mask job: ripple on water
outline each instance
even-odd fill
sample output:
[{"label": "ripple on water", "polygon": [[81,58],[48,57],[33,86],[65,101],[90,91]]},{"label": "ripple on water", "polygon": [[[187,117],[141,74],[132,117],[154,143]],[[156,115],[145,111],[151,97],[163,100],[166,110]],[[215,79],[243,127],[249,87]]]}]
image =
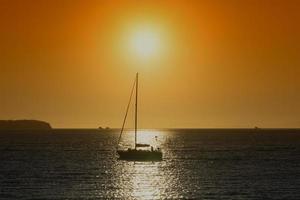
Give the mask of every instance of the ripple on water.
[{"label": "ripple on water", "polygon": [[[299,158],[300,148],[300,136],[291,134],[287,137],[276,135],[276,141],[272,135],[224,134],[210,135],[201,133],[182,133],[178,131],[166,131],[146,130],[141,133],[141,141],[158,142],[163,149],[164,157],[163,162],[129,162],[117,160],[112,144],[116,142],[118,133],[76,133],[44,135],[40,134],[1,134],[0,147],[0,195],[1,199],[94,199],[98,198],[111,199],[300,199],[300,162]],[[132,133],[124,134],[124,141],[130,142]],[[150,140],[158,136],[157,140]]]}]

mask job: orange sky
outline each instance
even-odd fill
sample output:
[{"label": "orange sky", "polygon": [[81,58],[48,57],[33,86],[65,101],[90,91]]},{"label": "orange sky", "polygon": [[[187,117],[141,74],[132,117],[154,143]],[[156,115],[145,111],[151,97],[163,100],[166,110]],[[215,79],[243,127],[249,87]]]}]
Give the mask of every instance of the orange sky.
[{"label": "orange sky", "polygon": [[[39,1],[35,0],[1,0],[0,8],[0,119],[41,119],[49,122],[55,127],[92,127],[103,126],[120,127],[124,114],[135,72],[140,71],[140,128],[180,127],[300,127],[300,5],[300,1],[264,0],[214,0],[158,1],[64,0]],[[162,51],[155,57],[146,61],[141,61],[130,52],[126,42],[130,37],[130,32],[141,27],[148,27],[160,35]]]}]

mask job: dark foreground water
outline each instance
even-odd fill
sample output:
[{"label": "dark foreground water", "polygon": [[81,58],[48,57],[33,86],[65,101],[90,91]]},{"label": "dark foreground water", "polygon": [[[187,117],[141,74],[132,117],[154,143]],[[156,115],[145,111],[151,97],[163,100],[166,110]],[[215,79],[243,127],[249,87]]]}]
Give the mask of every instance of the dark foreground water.
[{"label": "dark foreground water", "polygon": [[[147,141],[153,144],[159,143],[163,150],[163,162],[129,162],[117,160],[114,149],[118,133],[113,131],[70,131],[56,131],[45,133],[0,133],[0,199],[132,199],[285,199],[289,200],[300,199],[300,133],[262,133],[258,134],[250,133],[200,133],[196,131],[182,131],[146,130],[142,131],[139,138],[140,141]],[[122,140],[124,145],[129,144],[133,141],[132,133],[126,133]],[[159,136],[155,142],[154,136]]]}]

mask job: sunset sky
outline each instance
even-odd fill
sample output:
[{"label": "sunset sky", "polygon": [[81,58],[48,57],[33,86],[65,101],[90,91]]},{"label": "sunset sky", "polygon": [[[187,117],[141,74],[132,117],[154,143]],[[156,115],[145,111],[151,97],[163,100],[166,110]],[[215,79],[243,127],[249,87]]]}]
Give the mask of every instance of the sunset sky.
[{"label": "sunset sky", "polygon": [[[53,127],[77,127],[83,128],[103,126],[120,127],[123,119],[134,77],[136,72],[140,73],[139,119],[141,128],[216,127],[300,127],[300,1],[276,0],[182,0],[158,1],[138,0],[134,1],[102,0],[0,0],[0,119],[38,119],[50,122]],[[144,41],[146,46],[140,46]]]}]

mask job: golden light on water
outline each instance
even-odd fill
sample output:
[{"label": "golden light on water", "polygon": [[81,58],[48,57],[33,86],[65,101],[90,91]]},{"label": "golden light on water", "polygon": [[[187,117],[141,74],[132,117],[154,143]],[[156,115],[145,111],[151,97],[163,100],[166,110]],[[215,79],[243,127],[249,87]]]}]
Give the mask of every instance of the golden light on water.
[{"label": "golden light on water", "polygon": [[157,197],[161,197],[163,192],[163,187],[161,187],[161,183],[165,183],[165,179],[166,177],[162,175],[160,175],[161,171],[159,168],[158,163],[150,163],[145,166],[145,164],[143,163],[135,163],[133,166],[134,176],[132,176],[132,187],[133,185],[132,195],[133,197],[137,197],[144,200],[145,199],[157,199]]},{"label": "golden light on water", "polygon": [[[168,189],[172,187],[177,187],[178,181],[177,173],[172,169],[166,169],[165,166],[167,165],[166,161],[158,162],[133,162],[121,161],[119,160],[115,169],[117,175],[115,176],[116,180],[115,184],[119,187],[122,187],[122,191],[120,191],[121,194],[126,196],[130,199],[139,199],[144,200],[149,199],[166,199],[168,194]],[[137,139],[139,143],[147,143],[153,146],[163,147],[163,141],[165,141],[169,133],[164,131],[159,130],[147,129],[140,129],[138,132],[138,137]],[[123,134],[122,144],[124,144],[123,149],[128,144],[133,143],[134,134],[134,130],[128,130]],[[180,199],[181,197],[177,191],[173,191],[172,194],[175,199]],[[120,193],[116,192],[115,197],[118,198]],[[165,152],[164,156],[168,157],[168,153]],[[168,188],[165,186],[168,185]]]},{"label": "golden light on water", "polygon": [[[147,129],[141,129],[143,130],[138,130],[137,141],[137,143],[141,143],[148,144],[156,148],[161,146],[161,142],[165,136],[162,131]],[[123,134],[121,142],[121,146],[123,146],[123,148],[133,148],[134,140],[134,130],[129,130],[131,131],[127,131]]]}]

